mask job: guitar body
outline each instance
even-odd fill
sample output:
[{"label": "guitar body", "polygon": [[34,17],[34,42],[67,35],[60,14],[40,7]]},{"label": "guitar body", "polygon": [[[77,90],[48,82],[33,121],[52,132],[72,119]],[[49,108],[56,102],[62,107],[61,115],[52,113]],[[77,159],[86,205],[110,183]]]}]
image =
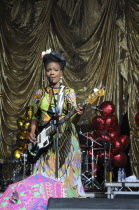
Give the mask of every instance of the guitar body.
[{"label": "guitar body", "polygon": [[38,142],[37,145],[39,149],[40,149],[49,145],[49,135],[47,135],[47,130],[51,127],[49,126],[43,128],[42,129],[37,136],[37,138],[36,138]]},{"label": "guitar body", "polygon": [[[47,150],[47,147],[38,149],[40,148],[37,147],[37,144],[34,145],[32,145],[32,149],[28,149],[27,154],[27,162],[31,163],[32,164],[36,163],[39,158],[40,158],[41,154],[45,152],[46,150],[47,152],[46,148]],[[32,144],[34,143],[29,143]]]},{"label": "guitar body", "polygon": [[43,152],[47,150],[49,145],[51,144],[50,140],[50,136],[47,134],[49,129],[51,128],[51,125],[48,125],[44,127],[40,127],[39,130],[39,135],[38,133],[36,140],[39,142],[37,143],[32,143],[32,142],[28,144],[28,162],[33,163],[35,163],[39,158]]}]

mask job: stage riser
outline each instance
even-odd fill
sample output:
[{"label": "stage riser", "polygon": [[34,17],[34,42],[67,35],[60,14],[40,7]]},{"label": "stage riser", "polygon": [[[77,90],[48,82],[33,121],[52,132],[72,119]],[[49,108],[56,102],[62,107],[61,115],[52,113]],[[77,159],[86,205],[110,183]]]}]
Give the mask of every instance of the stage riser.
[{"label": "stage riser", "polygon": [[120,199],[122,198],[117,199],[113,199],[97,198],[50,198],[48,202],[48,209],[46,210],[84,210],[95,209],[97,210],[102,209],[100,210],[107,209],[139,209],[139,199],[125,199],[127,198]]}]

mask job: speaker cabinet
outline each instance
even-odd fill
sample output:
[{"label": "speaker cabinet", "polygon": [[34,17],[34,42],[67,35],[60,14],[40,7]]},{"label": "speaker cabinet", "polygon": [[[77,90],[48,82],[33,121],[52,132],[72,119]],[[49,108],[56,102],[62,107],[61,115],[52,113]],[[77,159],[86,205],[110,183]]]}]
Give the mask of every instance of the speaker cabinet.
[{"label": "speaker cabinet", "polygon": [[137,199],[120,199],[122,198],[116,199],[98,198],[49,198],[48,203],[48,210],[84,210],[95,209],[99,210],[106,209],[139,209],[139,200]]}]

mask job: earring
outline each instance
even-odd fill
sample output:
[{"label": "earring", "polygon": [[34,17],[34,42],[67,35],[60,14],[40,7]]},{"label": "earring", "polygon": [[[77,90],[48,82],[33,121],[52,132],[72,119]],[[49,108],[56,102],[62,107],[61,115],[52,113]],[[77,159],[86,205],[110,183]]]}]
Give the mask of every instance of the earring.
[{"label": "earring", "polygon": [[60,78],[60,81],[59,81],[61,85],[63,83],[62,79],[63,79],[62,75]]}]

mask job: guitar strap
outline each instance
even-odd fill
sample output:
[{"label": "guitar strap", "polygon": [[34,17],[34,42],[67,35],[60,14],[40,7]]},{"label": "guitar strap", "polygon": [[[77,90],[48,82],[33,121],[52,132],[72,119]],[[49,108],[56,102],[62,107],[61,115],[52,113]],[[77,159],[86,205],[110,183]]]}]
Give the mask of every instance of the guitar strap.
[{"label": "guitar strap", "polygon": [[56,111],[57,109],[58,116],[61,116],[63,112],[64,101],[65,91],[64,92],[65,86],[63,85],[61,85],[58,93],[58,97]]}]

